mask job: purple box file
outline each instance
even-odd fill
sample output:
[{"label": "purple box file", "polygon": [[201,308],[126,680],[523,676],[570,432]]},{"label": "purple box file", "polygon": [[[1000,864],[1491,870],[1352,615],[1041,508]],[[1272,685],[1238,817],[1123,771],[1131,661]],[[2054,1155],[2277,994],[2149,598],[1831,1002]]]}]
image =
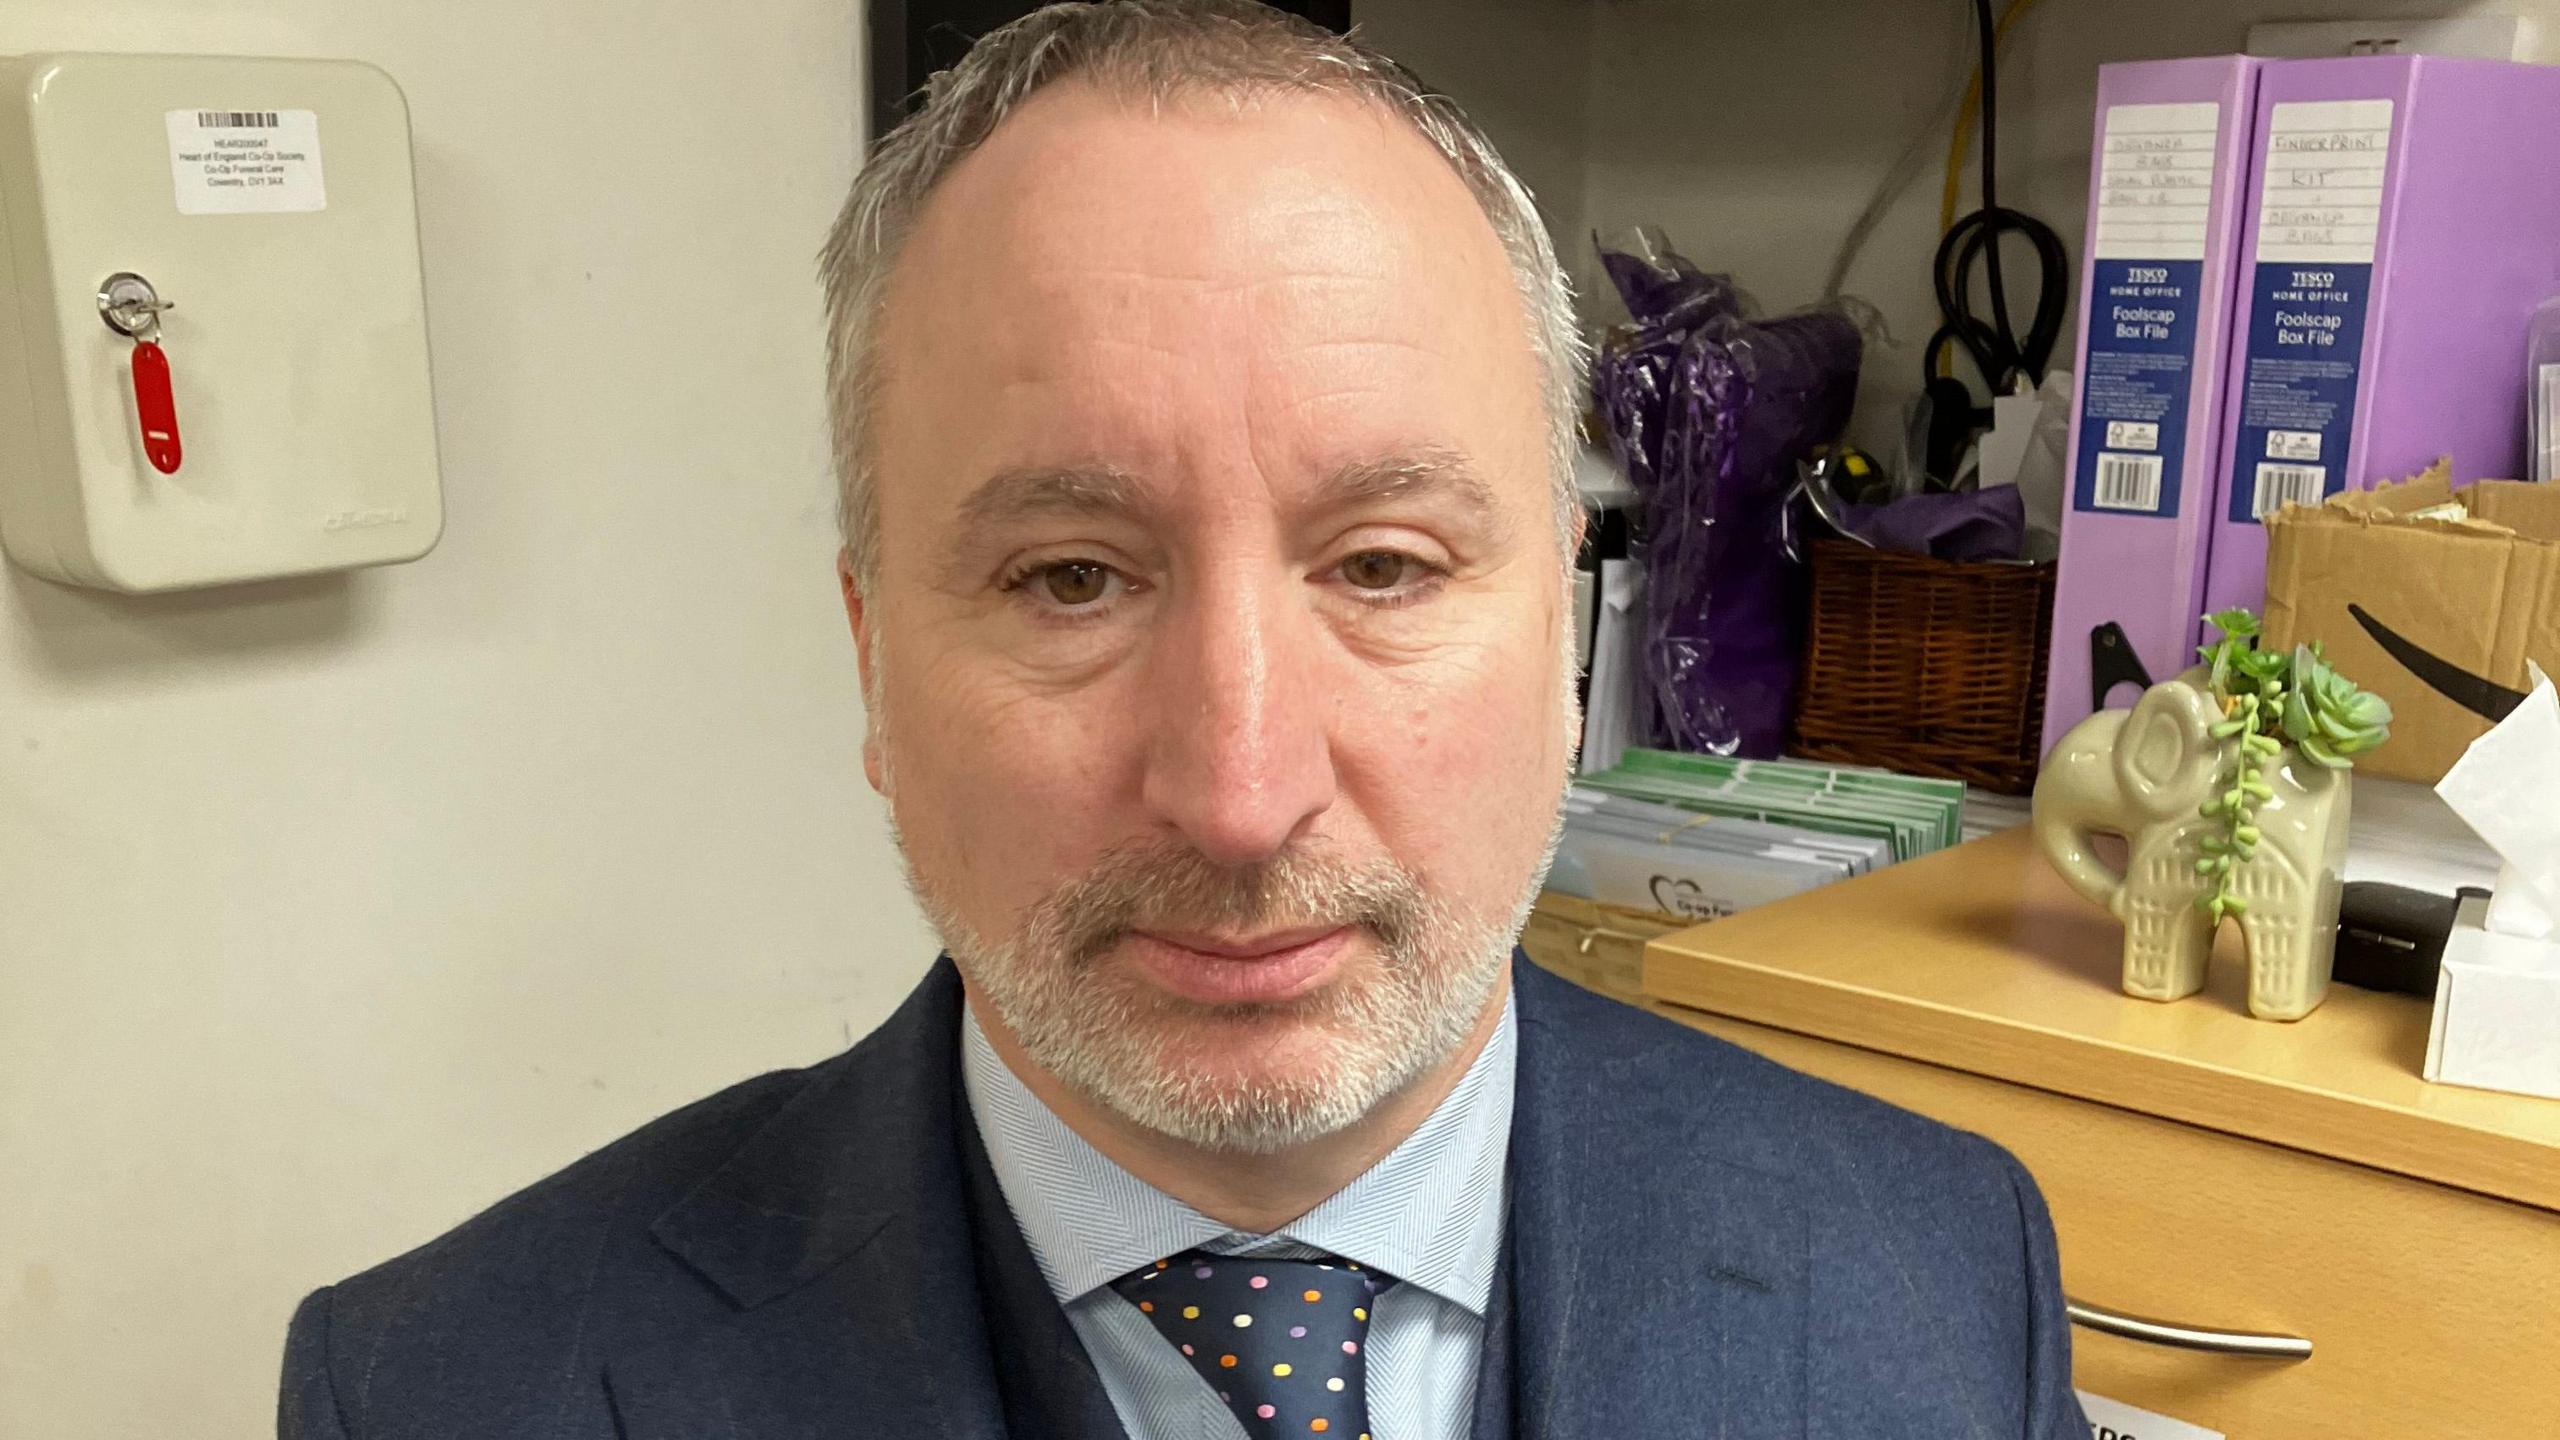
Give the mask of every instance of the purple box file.
[{"label": "purple box file", "polygon": [[[2192,660],[2219,475],[2222,386],[2247,190],[2260,60],[2236,57],[2106,64],[2099,77],[2070,449],[2072,472],[2064,506],[2043,733],[2044,748],[2100,705],[2095,685],[2132,673],[2127,656],[2156,680],[2178,672]],[[2108,699],[2129,704],[2132,695],[2118,688]]]},{"label": "purple box file", "polygon": [[2530,313],[2560,282],[2560,67],[2408,55],[2268,62],[2258,88],[2254,173],[2221,428],[2225,453],[2208,563],[2206,608],[2263,607],[2266,556],[2261,514],[2286,500],[2307,501],[2408,476],[2446,455],[2456,482],[2523,475],[2526,419],[2523,359]]}]

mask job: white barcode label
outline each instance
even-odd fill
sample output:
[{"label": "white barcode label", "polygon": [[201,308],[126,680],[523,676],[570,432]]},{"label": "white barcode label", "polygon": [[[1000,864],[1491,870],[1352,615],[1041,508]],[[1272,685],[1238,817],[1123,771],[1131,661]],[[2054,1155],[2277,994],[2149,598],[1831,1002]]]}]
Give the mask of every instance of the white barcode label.
[{"label": "white barcode label", "polygon": [[2319,432],[2273,430],[2268,433],[2265,453],[2272,458],[2285,461],[2309,462],[2321,460],[2323,437]]},{"label": "white barcode label", "polygon": [[2164,463],[2162,457],[2101,452],[2098,456],[2094,503],[2103,509],[2157,512],[2160,502]]},{"label": "white barcode label", "polygon": [[2261,520],[2288,503],[2316,506],[2324,499],[2326,467],[2261,463],[2256,468],[2252,513]]},{"label": "white barcode label", "polygon": [[2159,427],[2157,423],[2116,420],[2111,420],[2107,422],[2106,443],[2108,448],[2118,450],[2156,451],[2159,446]]},{"label": "white barcode label", "polygon": [[327,208],[316,112],[306,110],[224,110],[192,109],[165,111],[176,207],[184,215],[313,212]]},{"label": "white barcode label", "polygon": [[2077,1394],[2093,1440],[2227,1440],[2223,1433],[2082,1390]]}]

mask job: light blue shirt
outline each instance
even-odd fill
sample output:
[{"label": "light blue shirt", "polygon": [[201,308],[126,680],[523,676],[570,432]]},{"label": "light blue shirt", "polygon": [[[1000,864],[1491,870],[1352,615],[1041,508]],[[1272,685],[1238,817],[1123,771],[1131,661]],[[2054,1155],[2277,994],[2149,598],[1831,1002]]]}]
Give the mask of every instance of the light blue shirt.
[{"label": "light blue shirt", "polygon": [[1246,1440],[1245,1429],[1188,1362],[1110,1282],[1143,1266],[1190,1249],[1289,1258],[1336,1255],[1399,1279],[1373,1302],[1368,1344],[1369,1411],[1374,1433],[1392,1440],[1468,1440],[1490,1289],[1503,1241],[1505,1178],[1514,1095],[1517,1041],[1513,1004],[1507,997],[1497,1030],[1446,1099],[1391,1153],[1306,1215],[1268,1236],[1233,1231],[1142,1181],[1094,1149],[1030,1092],[996,1053],[972,1009],[965,1014],[963,1072],[968,1101],[1000,1187],[1046,1282],[1080,1338],[1131,1440]]}]

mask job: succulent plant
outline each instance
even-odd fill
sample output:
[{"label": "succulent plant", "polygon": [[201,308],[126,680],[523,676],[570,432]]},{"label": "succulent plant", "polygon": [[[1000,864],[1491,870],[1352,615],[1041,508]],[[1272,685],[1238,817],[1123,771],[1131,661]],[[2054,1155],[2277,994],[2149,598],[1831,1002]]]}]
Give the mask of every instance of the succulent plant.
[{"label": "succulent plant", "polygon": [[2280,733],[2308,759],[2331,769],[2347,769],[2355,755],[2371,750],[2388,738],[2392,711],[2385,699],[2362,689],[2327,664],[2317,645],[2297,646],[2292,658],[2293,686],[2280,711]]},{"label": "succulent plant", "polygon": [[2203,617],[2221,636],[2198,651],[2209,667],[2208,684],[2224,715],[2211,733],[2230,744],[2230,771],[2221,790],[2202,804],[2202,815],[2224,821],[2220,832],[2202,837],[2196,870],[2216,883],[2198,903],[2215,919],[2246,911],[2246,900],[2232,888],[2235,871],[2254,855],[2260,836],[2255,820],[2259,804],[2274,794],[2263,771],[2289,744],[2308,761],[2338,771],[2388,738],[2391,709],[2383,698],[2363,690],[2327,664],[2316,644],[2298,646],[2290,652],[2259,649],[2261,627],[2254,613],[2233,608]]}]

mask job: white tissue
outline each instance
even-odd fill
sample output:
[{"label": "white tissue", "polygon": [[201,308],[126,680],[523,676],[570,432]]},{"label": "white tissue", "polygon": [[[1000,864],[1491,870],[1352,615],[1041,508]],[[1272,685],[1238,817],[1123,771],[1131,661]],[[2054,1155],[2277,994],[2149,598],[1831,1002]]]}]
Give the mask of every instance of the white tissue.
[{"label": "white tissue", "polygon": [[2436,787],[2437,792],[2504,862],[2483,926],[2494,933],[2544,940],[2560,933],[2560,697],[2548,676],[2528,662],[2533,687],[2517,709],[2471,745]]}]

